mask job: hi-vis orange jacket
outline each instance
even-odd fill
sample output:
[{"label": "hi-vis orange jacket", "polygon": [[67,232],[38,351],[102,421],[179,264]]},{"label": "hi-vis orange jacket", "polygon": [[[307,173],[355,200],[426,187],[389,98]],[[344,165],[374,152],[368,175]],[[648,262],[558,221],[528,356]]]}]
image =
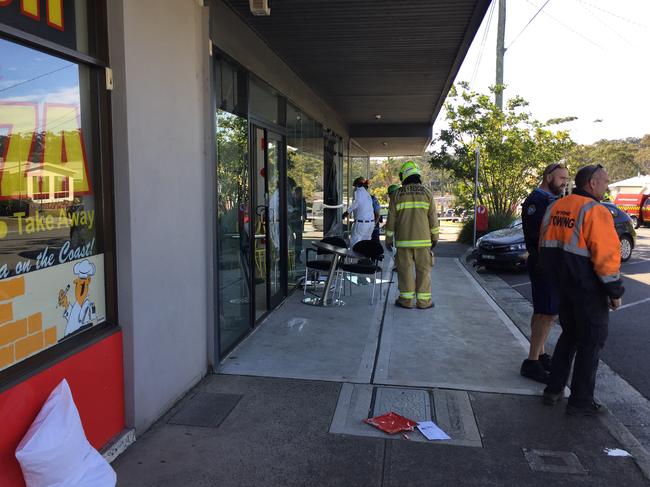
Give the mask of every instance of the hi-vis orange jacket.
[{"label": "hi-vis orange jacket", "polygon": [[587,292],[594,291],[600,293],[604,290],[609,297],[620,298],[624,292],[620,275],[620,242],[614,226],[613,217],[607,208],[601,204],[587,192],[577,189],[571,195],[561,198],[550,205],[543,218],[540,236],[540,256],[542,265],[557,281],[561,288],[566,286]]}]

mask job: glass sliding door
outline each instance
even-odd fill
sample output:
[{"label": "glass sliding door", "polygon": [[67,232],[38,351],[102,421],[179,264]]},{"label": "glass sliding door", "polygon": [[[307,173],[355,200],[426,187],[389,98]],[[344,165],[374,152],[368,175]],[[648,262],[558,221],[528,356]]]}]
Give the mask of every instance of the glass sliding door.
[{"label": "glass sliding door", "polygon": [[255,278],[255,317],[256,321],[279,304],[286,294],[286,283],[287,275],[285,262],[286,258],[286,200],[283,172],[284,153],[285,149],[283,136],[252,124],[251,129],[251,141],[253,145],[253,179],[255,212],[254,216],[255,240],[254,244]]}]

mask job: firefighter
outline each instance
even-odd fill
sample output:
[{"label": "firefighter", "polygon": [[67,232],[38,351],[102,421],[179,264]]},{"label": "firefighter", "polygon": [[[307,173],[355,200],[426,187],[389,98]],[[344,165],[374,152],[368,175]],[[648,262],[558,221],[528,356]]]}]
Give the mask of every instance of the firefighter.
[{"label": "firefighter", "polygon": [[370,240],[371,238],[375,223],[375,217],[372,200],[370,195],[366,188],[366,180],[362,177],[358,177],[352,182],[355,189],[353,202],[343,214],[342,217],[346,219],[352,212],[354,217],[354,223],[350,238],[350,248],[353,248],[356,243],[362,240]]},{"label": "firefighter", "polygon": [[417,307],[421,309],[434,307],[431,297],[431,269],[433,262],[432,248],[438,243],[439,229],[435,204],[432,194],[422,183],[418,166],[412,161],[407,161],[401,167],[400,172],[401,188],[394,192],[390,201],[388,219],[386,226],[386,247],[390,252],[394,243],[397,250],[396,257],[399,295],[395,305],[406,308],[413,308],[413,300],[415,297]]},{"label": "firefighter", "polygon": [[611,213],[600,202],[608,187],[608,174],[601,165],[589,165],[580,169],[575,178],[576,188],[571,195],[557,200],[549,206],[542,221],[540,244],[540,257],[542,266],[557,284],[560,298],[559,314],[562,333],[556,345],[552,360],[550,378],[543,395],[544,404],[552,405],[561,401],[575,354],[575,361],[570,395],[565,412],[570,415],[592,416],[602,412],[601,406],[594,401],[594,387],[600,352],[604,345],[608,332],[609,310],[619,309],[624,291],[620,274],[620,245]]}]

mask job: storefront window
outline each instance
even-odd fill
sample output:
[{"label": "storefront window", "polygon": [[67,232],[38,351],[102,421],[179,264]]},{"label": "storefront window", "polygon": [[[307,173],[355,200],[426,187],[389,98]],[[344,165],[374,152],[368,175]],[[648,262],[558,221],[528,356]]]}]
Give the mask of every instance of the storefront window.
[{"label": "storefront window", "polygon": [[290,266],[294,275],[289,278],[290,284],[304,274],[304,264],[305,260],[304,249],[308,247],[310,241],[322,239],[325,233],[323,204],[324,200],[324,147],[322,126],[292,105],[287,104],[287,175],[289,242],[289,260],[293,259],[295,265]]},{"label": "storefront window", "polygon": [[95,190],[99,185],[99,161],[93,159],[93,136],[98,127],[91,100],[91,69],[0,38],[0,369],[6,368],[106,320],[103,228],[101,204]]},{"label": "storefront window", "polygon": [[218,287],[217,298],[219,330],[219,353],[224,354],[251,329],[250,296],[250,283],[253,278],[251,266],[252,219],[250,207],[250,195],[248,149],[248,123],[245,116],[240,116],[235,113],[241,99],[238,88],[242,83],[238,68],[222,60],[216,60],[216,90],[221,108],[217,110],[216,119],[217,166],[216,170],[217,208],[217,244],[218,260],[217,277]]}]

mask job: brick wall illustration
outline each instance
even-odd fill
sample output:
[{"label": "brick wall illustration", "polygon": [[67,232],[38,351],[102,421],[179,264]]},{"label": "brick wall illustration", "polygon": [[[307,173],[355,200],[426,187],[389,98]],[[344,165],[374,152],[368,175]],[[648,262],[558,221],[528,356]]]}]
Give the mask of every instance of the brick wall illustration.
[{"label": "brick wall illustration", "polygon": [[0,371],[40,351],[53,345],[57,342],[57,335],[56,326],[44,328],[41,312],[23,316],[15,316],[14,309],[14,301],[25,295],[25,276],[20,276],[0,281]]}]

